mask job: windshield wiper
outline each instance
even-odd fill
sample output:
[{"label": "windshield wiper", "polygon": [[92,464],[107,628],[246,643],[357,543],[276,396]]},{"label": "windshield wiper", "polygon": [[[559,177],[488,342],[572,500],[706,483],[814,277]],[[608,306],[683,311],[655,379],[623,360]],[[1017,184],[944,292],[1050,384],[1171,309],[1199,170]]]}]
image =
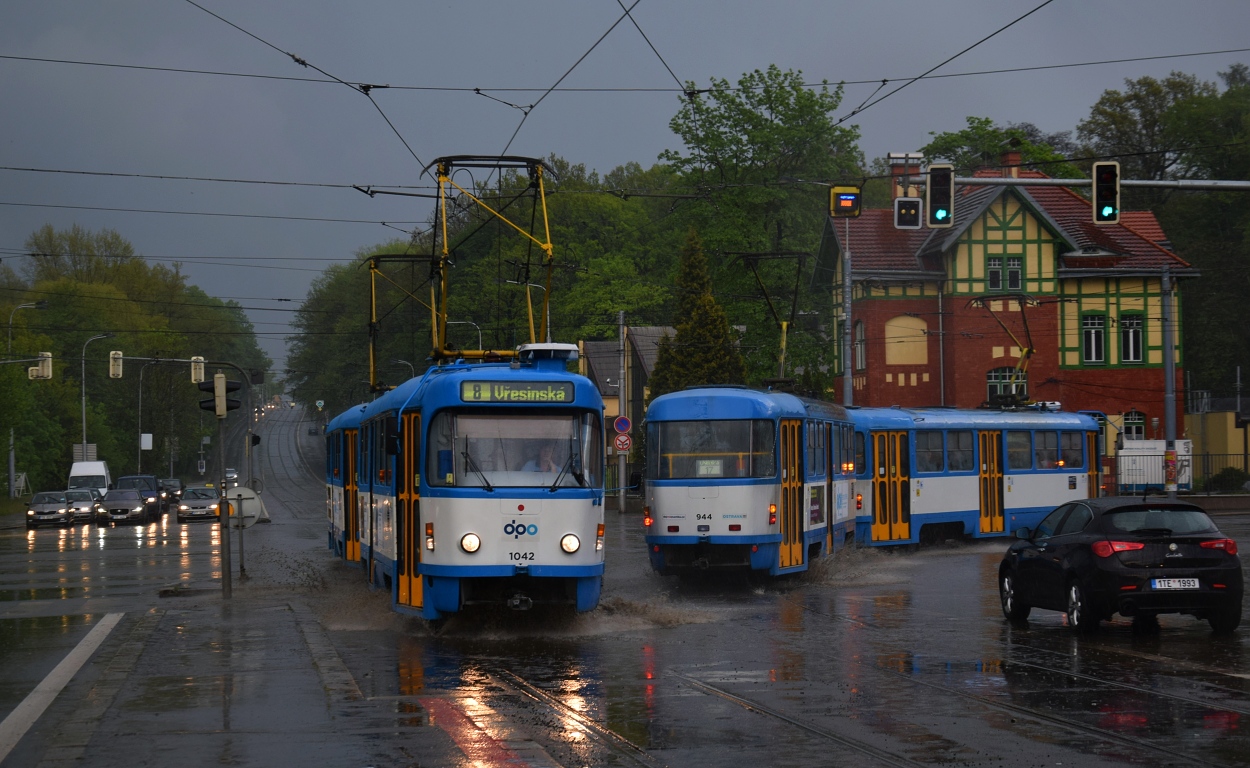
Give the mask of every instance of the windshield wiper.
[{"label": "windshield wiper", "polygon": [[[571,453],[559,473],[549,490],[554,493],[559,486],[566,472],[573,466],[576,455]],[[579,485],[584,487],[586,483],[584,478],[584,474],[580,467],[580,462],[577,462],[578,466],[574,467],[571,475],[578,481]]]},{"label": "windshield wiper", "polygon": [[484,488],[489,492],[493,492],[494,488],[489,482],[468,451],[466,450],[461,452],[468,466],[472,471],[476,472],[481,479]]}]

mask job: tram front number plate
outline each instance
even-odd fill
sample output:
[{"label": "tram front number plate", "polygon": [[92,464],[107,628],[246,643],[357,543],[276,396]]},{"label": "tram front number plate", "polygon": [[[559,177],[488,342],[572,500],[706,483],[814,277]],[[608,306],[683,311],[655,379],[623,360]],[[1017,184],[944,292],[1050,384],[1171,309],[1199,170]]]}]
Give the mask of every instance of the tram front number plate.
[{"label": "tram front number plate", "polygon": [[1156,579],[1152,580],[1152,588],[1158,590],[1178,590],[1199,589],[1199,584],[1198,579],[1192,578],[1182,578],[1178,579]]}]

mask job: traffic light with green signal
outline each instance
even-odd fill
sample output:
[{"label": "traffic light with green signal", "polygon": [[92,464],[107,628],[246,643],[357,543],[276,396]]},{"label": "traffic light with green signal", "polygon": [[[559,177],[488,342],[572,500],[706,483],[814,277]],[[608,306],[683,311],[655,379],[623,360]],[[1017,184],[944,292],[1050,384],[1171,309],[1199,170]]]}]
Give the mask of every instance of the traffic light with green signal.
[{"label": "traffic light with green signal", "polygon": [[1094,163],[1092,168],[1093,182],[1093,222],[1099,225],[1119,223],[1120,214],[1120,164],[1115,161],[1100,161]]},{"label": "traffic light with green signal", "polygon": [[928,169],[928,179],[926,183],[926,196],[927,226],[932,229],[949,228],[953,225],[953,211],[955,183],[954,167],[950,164],[931,164]]}]

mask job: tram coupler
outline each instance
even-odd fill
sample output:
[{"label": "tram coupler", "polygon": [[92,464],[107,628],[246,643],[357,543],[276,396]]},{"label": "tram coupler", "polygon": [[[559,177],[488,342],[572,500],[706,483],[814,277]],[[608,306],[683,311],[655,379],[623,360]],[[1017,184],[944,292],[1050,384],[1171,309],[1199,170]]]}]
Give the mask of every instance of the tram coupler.
[{"label": "tram coupler", "polygon": [[521,611],[525,611],[531,609],[533,605],[533,600],[529,597],[521,593],[517,593],[511,597],[506,602],[506,606],[512,610]]}]

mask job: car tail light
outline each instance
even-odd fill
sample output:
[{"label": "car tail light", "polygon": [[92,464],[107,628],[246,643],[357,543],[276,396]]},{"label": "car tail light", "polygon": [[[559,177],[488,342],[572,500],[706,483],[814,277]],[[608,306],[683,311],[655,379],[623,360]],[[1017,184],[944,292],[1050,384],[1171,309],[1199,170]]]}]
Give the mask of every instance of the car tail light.
[{"label": "car tail light", "polygon": [[1211,549],[1221,549],[1232,555],[1237,555],[1238,549],[1235,540],[1229,539],[1220,539],[1216,540],[1204,541],[1200,543],[1200,547]]},{"label": "car tail light", "polygon": [[768,525],[775,525],[777,522],[777,513],[776,515],[777,508],[777,504],[769,504],[769,512]]},{"label": "car tail light", "polygon": [[1144,549],[1145,544],[1140,542],[1132,542],[1103,540],[1093,543],[1092,548],[1094,554],[1100,557],[1110,557],[1113,553],[1120,552],[1138,550]]}]

